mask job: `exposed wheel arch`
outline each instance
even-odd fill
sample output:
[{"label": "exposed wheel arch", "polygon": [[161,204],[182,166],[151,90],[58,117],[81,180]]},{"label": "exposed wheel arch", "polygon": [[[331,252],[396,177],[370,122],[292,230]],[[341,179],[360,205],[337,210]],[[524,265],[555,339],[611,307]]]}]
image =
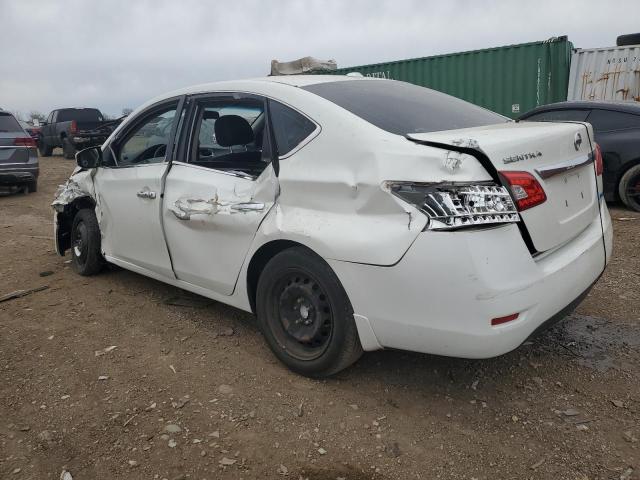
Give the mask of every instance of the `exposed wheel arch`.
[{"label": "exposed wheel arch", "polygon": [[82,209],[90,208],[95,210],[96,204],[93,198],[89,196],[83,196],[75,199],[70,203],[65,206],[64,211],[56,213],[58,226],[56,240],[59,254],[62,255],[71,247],[71,231],[75,215]]},{"label": "exposed wheel arch", "polygon": [[280,239],[270,241],[259,247],[253,255],[248,265],[246,278],[247,286],[247,293],[252,313],[256,313],[256,293],[259,277],[264,268],[271,258],[286,249],[294,247],[303,247],[316,254],[313,250],[302,244],[291,240]]}]

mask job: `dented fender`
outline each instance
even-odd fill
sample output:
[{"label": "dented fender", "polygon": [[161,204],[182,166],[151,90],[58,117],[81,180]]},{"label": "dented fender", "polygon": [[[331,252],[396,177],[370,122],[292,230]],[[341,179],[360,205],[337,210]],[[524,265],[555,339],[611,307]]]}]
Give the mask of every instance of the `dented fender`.
[{"label": "dented fender", "polygon": [[65,251],[70,247],[70,236],[73,219],[77,210],[78,202],[85,200],[84,205],[95,205],[95,191],[93,179],[96,170],[85,170],[77,167],[67,181],[58,187],[55,194],[54,201],[50,204],[54,210],[54,244],[55,250],[60,256],[64,256]]},{"label": "dented fender", "polygon": [[89,170],[85,170],[77,167],[67,181],[63,184],[59,186],[55,193],[54,200],[51,205],[56,212],[63,212],[66,206],[72,203],[77,199],[83,197],[89,197],[95,200],[95,190],[93,181],[93,177],[95,173],[95,169]]}]

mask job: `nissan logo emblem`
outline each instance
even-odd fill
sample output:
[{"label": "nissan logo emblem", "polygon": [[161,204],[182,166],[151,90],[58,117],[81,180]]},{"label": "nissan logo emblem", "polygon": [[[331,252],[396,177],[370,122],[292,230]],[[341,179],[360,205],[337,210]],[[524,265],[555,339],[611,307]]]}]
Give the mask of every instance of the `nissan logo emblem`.
[{"label": "nissan logo emblem", "polygon": [[579,150],[582,143],[582,138],[580,134],[581,133],[576,133],[574,139],[574,146],[576,151],[578,151]]}]

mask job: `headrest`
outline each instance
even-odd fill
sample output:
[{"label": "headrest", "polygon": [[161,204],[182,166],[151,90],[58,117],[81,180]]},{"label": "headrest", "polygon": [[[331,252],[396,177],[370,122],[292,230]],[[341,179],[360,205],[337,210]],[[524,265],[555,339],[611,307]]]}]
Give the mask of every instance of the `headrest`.
[{"label": "headrest", "polygon": [[215,125],[215,134],[217,143],[221,146],[228,147],[238,145],[246,145],[254,141],[254,133],[248,121],[242,117],[237,115],[225,115],[216,120]]}]

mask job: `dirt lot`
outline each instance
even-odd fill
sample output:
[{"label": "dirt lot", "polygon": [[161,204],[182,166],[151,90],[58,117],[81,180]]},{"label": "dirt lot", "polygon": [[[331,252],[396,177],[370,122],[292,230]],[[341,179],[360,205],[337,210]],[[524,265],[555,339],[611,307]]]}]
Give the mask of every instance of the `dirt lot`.
[{"label": "dirt lot", "polygon": [[43,159],[39,193],[0,197],[0,294],[45,285],[48,289],[0,304],[0,477],[11,479],[58,479],[65,468],[75,480],[86,479],[334,479],[640,479],[640,257],[638,253],[640,215],[614,207],[615,256],[603,277],[576,313],[559,326],[503,357],[482,362],[389,351],[366,354],[354,367],[327,381],[313,381],[291,373],[277,363],[264,343],[251,315],[214,302],[200,301],[191,306],[168,305],[166,300],[197,301],[179,290],[129,272],[115,269],[91,278],[78,277],[53,250],[50,202],[56,187],[73,169],[73,162],[56,156]]}]

